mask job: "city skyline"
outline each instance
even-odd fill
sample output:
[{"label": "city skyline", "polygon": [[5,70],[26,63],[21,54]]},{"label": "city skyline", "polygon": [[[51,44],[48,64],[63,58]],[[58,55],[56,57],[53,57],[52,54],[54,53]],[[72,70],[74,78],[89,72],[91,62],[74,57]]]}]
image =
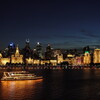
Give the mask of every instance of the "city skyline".
[{"label": "city skyline", "polygon": [[92,47],[98,47],[100,43],[100,38],[99,40],[100,34],[100,28],[99,30],[100,22],[100,15],[99,11],[100,11],[99,1],[90,0],[84,1],[75,0],[69,1],[54,0],[44,1],[39,0],[37,1],[28,1],[26,0],[18,2],[18,1],[15,2],[11,0],[6,2],[2,1],[0,4],[0,14],[1,12],[0,21],[0,35],[1,33],[0,40],[0,49],[7,47],[9,43],[14,42],[12,43],[18,44],[21,48],[25,45],[25,41],[28,37],[30,40],[30,46],[33,47],[37,41],[45,45],[49,43],[55,48],[67,48],[65,49],[72,48],[77,48],[84,47],[88,45]]},{"label": "city skyline", "polygon": [[[5,44],[7,45],[3,48],[1,47],[0,49],[1,51],[6,50],[10,47],[16,48],[17,46],[21,49],[20,50],[24,49],[27,45],[27,43],[28,43],[29,48],[33,50],[35,50],[38,45],[41,46],[42,50],[45,51],[48,46],[50,46],[52,50],[79,50],[83,51],[83,49],[88,47],[92,50],[96,49],[96,47],[94,48],[90,47],[92,46],[86,45],[83,47],[81,47],[77,48],[79,47],[70,48],[66,48],[54,47],[54,45],[50,43],[44,44],[40,42],[33,43],[33,44],[34,45],[29,45],[32,44],[32,42],[31,44],[29,39],[25,39],[27,40],[23,42],[25,43],[21,46],[20,44],[12,42],[9,42],[9,44]],[[97,47],[97,49],[98,49],[98,48]],[[27,41],[28,41],[28,42],[27,42]]]}]

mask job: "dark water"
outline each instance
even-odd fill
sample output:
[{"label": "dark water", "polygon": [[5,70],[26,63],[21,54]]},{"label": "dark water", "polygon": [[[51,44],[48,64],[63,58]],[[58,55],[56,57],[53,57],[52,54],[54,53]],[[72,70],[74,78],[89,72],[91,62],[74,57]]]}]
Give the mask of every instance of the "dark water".
[{"label": "dark water", "polygon": [[41,75],[45,78],[42,80],[37,80],[19,81],[10,81],[0,82],[0,100],[100,100],[100,69],[93,70],[93,69],[87,69],[83,70],[45,70],[39,71],[41,70],[35,71],[33,72],[38,75]]}]

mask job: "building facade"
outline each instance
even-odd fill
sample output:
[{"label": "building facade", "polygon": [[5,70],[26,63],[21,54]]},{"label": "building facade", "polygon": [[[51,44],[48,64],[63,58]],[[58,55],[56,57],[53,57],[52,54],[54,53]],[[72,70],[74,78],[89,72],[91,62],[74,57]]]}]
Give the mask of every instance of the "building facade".
[{"label": "building facade", "polygon": [[94,52],[93,56],[93,60],[94,64],[99,63],[100,63],[100,49],[95,49]]},{"label": "building facade", "polygon": [[11,55],[11,63],[15,63],[13,64],[18,63],[22,64],[23,62],[23,55],[20,55],[18,45],[16,48],[16,51],[14,55]]},{"label": "building facade", "polygon": [[85,65],[89,65],[91,62],[91,56],[89,52],[85,52],[83,59],[84,66]]}]

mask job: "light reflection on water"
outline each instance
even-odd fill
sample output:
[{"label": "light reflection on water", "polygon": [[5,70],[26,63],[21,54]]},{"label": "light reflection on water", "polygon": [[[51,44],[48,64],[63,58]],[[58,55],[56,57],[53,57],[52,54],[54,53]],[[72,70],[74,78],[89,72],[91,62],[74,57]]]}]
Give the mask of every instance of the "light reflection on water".
[{"label": "light reflection on water", "polygon": [[42,80],[37,80],[19,81],[4,81],[0,82],[0,100],[100,100],[100,71],[99,69],[93,70],[89,69],[86,69],[82,70],[44,70],[39,72],[39,69],[37,73],[37,74],[44,77],[43,78]]},{"label": "light reflection on water", "polygon": [[35,93],[40,91],[39,88],[36,88],[43,84],[40,83],[42,83],[42,79],[38,79],[40,80],[32,80],[18,81],[1,81],[0,85],[1,85],[0,89],[1,88],[0,90],[3,92],[1,92],[1,96],[2,100],[13,100],[11,99],[15,100],[19,99],[20,100],[27,99],[27,100],[31,98],[31,96],[35,94]]}]

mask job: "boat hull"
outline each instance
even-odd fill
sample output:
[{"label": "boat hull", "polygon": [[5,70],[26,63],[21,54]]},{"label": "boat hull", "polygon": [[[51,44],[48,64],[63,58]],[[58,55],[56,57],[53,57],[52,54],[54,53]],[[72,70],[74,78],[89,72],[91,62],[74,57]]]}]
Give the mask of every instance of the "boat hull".
[{"label": "boat hull", "polygon": [[17,78],[12,79],[6,78],[7,79],[2,78],[1,81],[13,81],[26,80],[34,80],[43,79],[43,77],[41,76],[39,77],[37,77],[25,79],[15,79]]}]

